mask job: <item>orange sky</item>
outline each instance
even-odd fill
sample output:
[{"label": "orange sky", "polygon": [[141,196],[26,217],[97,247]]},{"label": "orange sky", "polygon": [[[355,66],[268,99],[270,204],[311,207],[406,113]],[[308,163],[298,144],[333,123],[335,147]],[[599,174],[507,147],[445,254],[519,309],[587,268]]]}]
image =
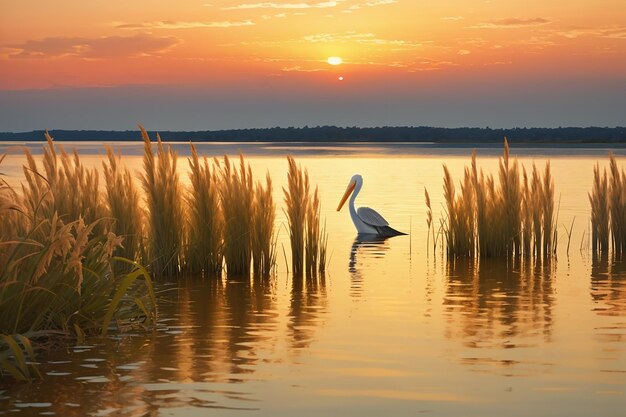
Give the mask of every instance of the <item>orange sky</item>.
[{"label": "orange sky", "polygon": [[[309,91],[343,89],[353,91],[390,88],[402,92],[407,85],[424,86],[439,83],[443,89],[463,79],[468,87],[477,80],[500,80],[501,84],[523,82],[549,83],[551,79],[604,83],[608,80],[623,80],[626,73],[626,7],[623,0],[509,0],[505,1],[419,0],[219,0],[167,1],[143,0],[122,1],[34,0],[12,1],[0,0],[0,91],[79,87],[109,87],[133,85],[223,87],[245,86],[252,89],[270,84],[286,89],[292,86]],[[341,56],[345,63],[335,68],[325,62],[328,56]],[[345,77],[339,88],[338,76]]]}]

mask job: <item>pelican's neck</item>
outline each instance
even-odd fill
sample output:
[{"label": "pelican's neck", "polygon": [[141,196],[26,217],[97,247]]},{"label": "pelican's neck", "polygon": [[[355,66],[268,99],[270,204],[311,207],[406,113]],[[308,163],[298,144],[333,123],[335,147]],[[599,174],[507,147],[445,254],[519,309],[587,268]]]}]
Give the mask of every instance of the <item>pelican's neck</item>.
[{"label": "pelican's neck", "polygon": [[355,202],[356,198],[360,191],[362,187],[362,181],[358,180],[357,179],[355,188],[350,198],[349,203],[349,207],[350,215],[355,225],[360,232],[359,226],[362,222],[358,216],[356,212],[355,206]]}]

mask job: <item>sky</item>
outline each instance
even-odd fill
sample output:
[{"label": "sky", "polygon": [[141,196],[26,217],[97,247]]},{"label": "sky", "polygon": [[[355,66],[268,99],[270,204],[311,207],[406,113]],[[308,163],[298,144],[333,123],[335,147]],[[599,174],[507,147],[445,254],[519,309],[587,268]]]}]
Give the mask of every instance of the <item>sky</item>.
[{"label": "sky", "polygon": [[[321,125],[358,126],[406,125],[496,127],[626,126],[626,0],[436,0],[182,0],[174,1],[152,0],[0,0],[0,131],[23,131],[37,129],[135,129],[137,122],[156,130],[207,130],[258,127]],[[330,65],[328,57],[341,57],[342,64]]]}]

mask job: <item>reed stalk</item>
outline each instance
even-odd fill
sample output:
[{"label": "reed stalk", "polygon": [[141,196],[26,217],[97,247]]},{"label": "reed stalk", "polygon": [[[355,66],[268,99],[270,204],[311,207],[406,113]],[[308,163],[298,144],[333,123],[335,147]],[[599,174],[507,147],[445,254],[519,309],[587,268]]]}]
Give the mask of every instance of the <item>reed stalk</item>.
[{"label": "reed stalk", "polygon": [[152,272],[158,276],[174,276],[181,273],[184,259],[184,212],[182,202],[183,191],[176,171],[177,163],[177,155],[169,145],[166,149],[159,135],[157,133],[157,142],[156,157],[148,134],[143,127],[139,126],[144,142],[144,173],[140,176],[146,200],[148,232],[149,239],[148,250]]},{"label": "reed stalk", "polygon": [[275,206],[272,195],[273,189],[271,178],[268,173],[266,176],[266,182],[265,187],[258,181],[255,188],[252,227],[252,243],[253,273],[264,277],[269,276],[276,263],[276,241],[274,238]]},{"label": "reed stalk", "polygon": [[145,258],[144,243],[144,220],[145,214],[142,208],[140,193],[128,168],[123,165],[120,153],[116,156],[111,147],[106,146],[107,160],[102,163],[106,189],[105,210],[106,216],[114,220],[112,227],[112,232],[123,238],[122,245],[116,250],[115,255],[141,263]]},{"label": "reed stalk", "polygon": [[606,170],[601,174],[599,164],[594,167],[594,178],[592,190],[588,195],[591,207],[591,231],[592,249],[593,253],[601,252],[606,254],[609,249],[609,243],[610,231],[609,222],[610,216],[609,209],[608,186],[608,180]]},{"label": "reed stalk", "polygon": [[221,170],[220,196],[224,219],[224,254],[227,270],[229,276],[246,276],[250,274],[252,251],[252,221],[254,213],[254,190],[251,169],[245,163],[241,154],[239,170],[229,162],[228,157],[224,156],[224,163]]},{"label": "reed stalk", "polygon": [[306,217],[308,208],[309,190],[309,180],[307,171],[296,165],[294,158],[288,155],[288,188],[283,190],[284,194],[285,210],[287,216],[291,247],[292,262],[292,268],[294,275],[301,276],[304,271],[304,255],[306,224]]},{"label": "reed stalk", "polygon": [[[92,196],[98,194],[93,171],[84,169],[76,153],[71,157],[62,151],[59,157],[50,136],[44,152],[43,171],[39,171],[32,155],[26,151],[25,181],[19,194],[4,181],[0,181],[0,337],[0,374],[8,373],[17,380],[29,379],[34,375],[28,362],[33,360],[29,336],[50,336],[59,334],[79,336],[106,332],[112,319],[123,320],[143,315],[150,323],[156,312],[156,303],[149,276],[138,265],[129,274],[117,274],[115,265],[119,260],[113,256],[123,239],[107,230],[108,219],[98,218],[101,207],[99,198]],[[84,215],[71,205],[75,204],[86,211]],[[65,186],[77,188],[61,193]],[[78,195],[88,192],[90,196]]]},{"label": "reed stalk", "polygon": [[220,276],[223,262],[223,216],[220,204],[220,179],[214,165],[213,169],[207,157],[200,159],[194,145],[190,144],[192,153],[189,159],[190,172],[189,176],[191,185],[187,195],[188,213],[187,223],[188,237],[188,244],[186,264],[187,271],[193,274],[205,274],[211,276]]},{"label": "reed stalk", "polygon": [[[453,179],[444,163],[444,197],[447,218],[443,228],[446,239],[447,253],[450,258],[498,257],[527,256],[552,256],[556,248],[556,240],[554,210],[554,184],[548,163],[542,178],[534,165],[531,183],[523,167],[521,182],[519,166],[516,160],[511,161],[508,143],[505,138],[503,157],[499,160],[498,184],[491,175],[486,175],[477,168],[475,151],[473,152],[471,167],[465,168],[463,180],[460,184],[460,191],[457,195]],[[430,229],[431,218],[429,202],[427,197],[427,223]]]}]

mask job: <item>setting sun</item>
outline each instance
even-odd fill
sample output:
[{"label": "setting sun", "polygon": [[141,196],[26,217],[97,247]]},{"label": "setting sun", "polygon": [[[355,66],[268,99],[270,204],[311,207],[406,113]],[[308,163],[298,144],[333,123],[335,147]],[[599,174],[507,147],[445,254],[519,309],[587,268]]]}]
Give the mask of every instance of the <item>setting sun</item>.
[{"label": "setting sun", "polygon": [[328,64],[336,66],[342,64],[343,62],[342,58],[336,56],[332,56],[327,59]]}]

